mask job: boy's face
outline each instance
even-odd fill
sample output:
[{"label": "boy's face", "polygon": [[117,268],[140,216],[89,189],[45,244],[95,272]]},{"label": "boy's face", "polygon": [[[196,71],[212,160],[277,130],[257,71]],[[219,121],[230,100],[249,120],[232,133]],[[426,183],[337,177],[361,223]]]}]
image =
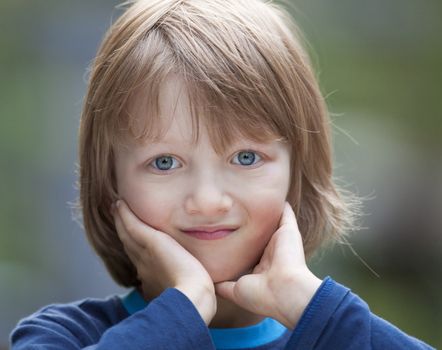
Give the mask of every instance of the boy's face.
[{"label": "boy's face", "polygon": [[[202,263],[215,283],[239,278],[257,264],[269,240],[278,227],[290,181],[290,153],[288,147],[281,142],[261,143],[240,139],[221,155],[217,155],[212,147],[205,128],[200,128],[200,138],[196,145],[191,144],[192,131],[189,106],[178,79],[169,79],[163,86],[160,96],[160,109],[163,117],[171,126],[160,143],[135,144],[116,150],[116,168],[118,192],[139,219],[154,228],[170,235]],[[202,226],[225,226],[237,229],[223,238],[209,240],[199,239],[182,231]],[[135,108],[144,104],[137,104],[132,111],[137,118],[143,119],[143,110]]]}]

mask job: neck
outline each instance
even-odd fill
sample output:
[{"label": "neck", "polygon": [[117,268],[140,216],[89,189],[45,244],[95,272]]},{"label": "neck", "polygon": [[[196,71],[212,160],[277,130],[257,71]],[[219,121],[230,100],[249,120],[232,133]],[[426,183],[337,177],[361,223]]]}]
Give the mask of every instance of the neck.
[{"label": "neck", "polygon": [[217,312],[212,320],[209,325],[210,328],[236,328],[245,327],[257,324],[266,318],[264,316],[258,315],[250,312],[227,300],[217,295]]}]

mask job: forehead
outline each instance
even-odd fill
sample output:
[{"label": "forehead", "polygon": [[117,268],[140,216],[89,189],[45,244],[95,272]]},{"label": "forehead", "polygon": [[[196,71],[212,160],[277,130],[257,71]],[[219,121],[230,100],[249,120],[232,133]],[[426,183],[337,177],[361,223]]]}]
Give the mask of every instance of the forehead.
[{"label": "forehead", "polygon": [[226,104],[210,103],[208,98],[194,89],[190,89],[183,79],[176,75],[170,75],[159,85],[157,95],[145,89],[139,89],[132,99],[128,115],[130,115],[129,128],[132,132],[131,140],[138,143],[173,142],[181,142],[196,144],[201,136],[201,126],[208,132],[208,136],[218,153],[237,140],[246,138],[256,141],[271,141],[277,139],[281,139],[280,135],[271,132],[269,126],[263,121],[252,123],[232,109],[227,108]]}]

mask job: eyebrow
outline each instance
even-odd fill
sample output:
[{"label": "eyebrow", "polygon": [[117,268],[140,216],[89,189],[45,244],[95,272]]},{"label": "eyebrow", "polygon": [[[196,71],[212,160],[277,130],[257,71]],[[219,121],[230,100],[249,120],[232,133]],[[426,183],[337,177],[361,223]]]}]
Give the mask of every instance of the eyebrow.
[{"label": "eyebrow", "polygon": [[[195,146],[199,143],[195,140],[188,140],[181,138],[178,139],[173,137],[167,138],[159,138],[152,140],[147,139],[142,142],[138,144],[139,148],[150,147],[154,148],[164,146],[171,146],[175,147],[178,146],[187,149]],[[227,148],[234,147],[238,144],[240,145],[250,143],[257,145],[266,147],[270,147],[276,143],[284,142],[285,141],[283,137],[276,137],[271,139],[265,140],[256,140],[249,138],[243,137],[232,141],[227,147]]]},{"label": "eyebrow", "polygon": [[153,146],[170,145],[183,145],[190,146],[194,144],[196,144],[196,142],[189,142],[185,140],[178,140],[174,139],[166,140],[162,139],[164,140],[154,141],[146,141],[142,144],[150,146],[153,145]]}]

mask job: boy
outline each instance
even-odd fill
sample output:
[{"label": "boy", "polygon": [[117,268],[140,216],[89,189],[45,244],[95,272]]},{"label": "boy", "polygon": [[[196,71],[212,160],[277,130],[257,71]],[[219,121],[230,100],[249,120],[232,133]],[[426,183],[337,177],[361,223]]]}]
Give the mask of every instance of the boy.
[{"label": "boy", "polygon": [[134,2],[109,30],[98,52],[91,75],[80,127],[80,201],[85,229],[90,241],[119,285],[134,288],[126,297],[114,296],[104,300],[87,299],[70,304],[48,306],[21,322],[11,335],[12,349],[378,349],[426,349],[430,347],[370,313],[368,306],[348,289],[328,277],[321,282],[307,267],[305,260],[326,239],[338,239],[347,231],[353,229],[357,202],[337,188],[332,179],[330,134],[327,110],[308,60],[288,15],[276,5],[256,0],[140,0]]}]

